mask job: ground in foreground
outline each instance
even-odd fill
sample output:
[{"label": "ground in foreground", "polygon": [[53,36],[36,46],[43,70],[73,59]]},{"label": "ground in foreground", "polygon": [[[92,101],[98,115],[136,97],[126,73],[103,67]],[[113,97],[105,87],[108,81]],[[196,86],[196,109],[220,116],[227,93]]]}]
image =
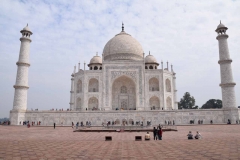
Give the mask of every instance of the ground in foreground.
[{"label": "ground in foreground", "polygon": [[[195,126],[177,126],[178,132],[163,132],[163,141],[154,141],[152,138],[151,141],[134,141],[134,136],[139,135],[143,136],[146,134],[142,132],[128,132],[118,133],[102,132],[98,133],[84,132],[73,132],[72,127],[56,127],[56,130],[51,127],[35,127],[27,128],[24,126],[0,126],[0,160],[3,159],[115,159],[169,159],[215,159],[240,159],[240,125],[199,125]],[[204,138],[200,140],[187,140],[187,134],[190,130],[195,134],[198,130]],[[113,141],[104,141],[105,136],[109,136],[109,135],[113,137]]]}]

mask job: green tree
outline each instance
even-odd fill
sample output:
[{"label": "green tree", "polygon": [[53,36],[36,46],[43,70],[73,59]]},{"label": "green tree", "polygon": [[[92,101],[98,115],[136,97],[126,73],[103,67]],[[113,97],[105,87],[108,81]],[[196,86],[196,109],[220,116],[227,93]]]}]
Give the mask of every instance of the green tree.
[{"label": "green tree", "polygon": [[206,109],[217,108],[222,108],[222,100],[216,99],[211,99],[207,101],[202,107],[202,109]]},{"label": "green tree", "polygon": [[195,98],[192,96],[191,96],[189,92],[186,92],[183,97],[184,98],[181,98],[180,102],[178,104],[178,109],[197,109],[198,107],[199,106],[195,106]]}]

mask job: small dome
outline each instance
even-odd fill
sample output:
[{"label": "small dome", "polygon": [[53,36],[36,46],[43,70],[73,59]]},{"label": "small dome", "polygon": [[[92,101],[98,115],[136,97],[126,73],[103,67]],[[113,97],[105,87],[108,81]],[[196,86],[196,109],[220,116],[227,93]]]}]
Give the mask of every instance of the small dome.
[{"label": "small dome", "polygon": [[30,31],[31,31],[29,27],[27,26],[23,28],[23,30]]},{"label": "small dome", "polygon": [[145,63],[157,63],[157,62],[156,58],[152,55],[147,55],[145,58]]},{"label": "small dome", "polygon": [[21,33],[25,31],[30,32],[32,35],[32,33],[29,27],[28,28],[28,23],[26,27],[25,27],[20,31]]},{"label": "small dome", "polygon": [[94,56],[90,61],[90,64],[102,64],[102,58],[99,56],[98,55]]},{"label": "small dome", "polygon": [[217,28],[218,30],[218,28],[222,28],[226,26],[225,25],[221,23],[220,23]]}]

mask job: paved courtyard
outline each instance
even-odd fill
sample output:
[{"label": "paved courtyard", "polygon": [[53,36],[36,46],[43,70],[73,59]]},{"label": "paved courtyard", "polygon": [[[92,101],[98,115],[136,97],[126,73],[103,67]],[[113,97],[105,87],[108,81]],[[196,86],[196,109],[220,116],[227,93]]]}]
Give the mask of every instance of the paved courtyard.
[{"label": "paved courtyard", "polygon": [[[178,131],[164,132],[162,141],[134,141],[135,135],[146,135],[142,132],[130,132],[117,133],[103,132],[99,133],[81,132],[73,132],[72,127],[57,127],[54,131],[53,127],[35,127],[27,128],[24,126],[0,126],[0,159],[63,159],[130,159],[190,159],[188,160],[210,159],[222,160],[229,159],[240,159],[240,125],[200,125],[198,126],[178,126]],[[202,134],[203,139],[199,140],[187,140],[187,134],[189,130],[193,131],[194,135],[197,130]],[[104,141],[105,135],[110,135],[113,137],[113,141]]]}]

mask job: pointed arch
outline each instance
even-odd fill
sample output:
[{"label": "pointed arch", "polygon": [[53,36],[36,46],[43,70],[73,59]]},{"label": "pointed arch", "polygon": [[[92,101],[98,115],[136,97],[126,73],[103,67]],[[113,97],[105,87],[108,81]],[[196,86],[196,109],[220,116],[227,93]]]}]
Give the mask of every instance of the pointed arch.
[{"label": "pointed arch", "polygon": [[171,81],[168,79],[167,78],[165,82],[166,90],[167,92],[171,92]]},{"label": "pointed arch", "polygon": [[154,77],[150,79],[149,82],[149,91],[159,91],[159,82],[157,78]]},{"label": "pointed arch", "polygon": [[97,79],[93,78],[89,80],[88,91],[89,92],[99,92],[99,83]]},{"label": "pointed arch", "polygon": [[172,106],[172,100],[169,96],[166,100],[167,108],[167,110],[172,110],[173,109]]},{"label": "pointed arch", "polygon": [[136,86],[134,82],[130,77],[124,75],[115,79],[113,83],[112,84],[112,110],[132,110],[136,109]]},{"label": "pointed arch", "polygon": [[80,111],[82,106],[81,103],[81,98],[77,98],[77,103],[76,110],[79,111]]},{"label": "pointed arch", "polygon": [[79,79],[77,83],[77,93],[81,93],[82,91],[82,81]]},{"label": "pointed arch", "polygon": [[91,97],[90,99],[89,97],[88,106],[88,110],[99,110],[98,103],[98,99],[95,97]]},{"label": "pointed arch", "polygon": [[149,101],[149,106],[151,109],[152,110],[160,110],[160,102],[158,97],[154,96],[150,98]]}]

